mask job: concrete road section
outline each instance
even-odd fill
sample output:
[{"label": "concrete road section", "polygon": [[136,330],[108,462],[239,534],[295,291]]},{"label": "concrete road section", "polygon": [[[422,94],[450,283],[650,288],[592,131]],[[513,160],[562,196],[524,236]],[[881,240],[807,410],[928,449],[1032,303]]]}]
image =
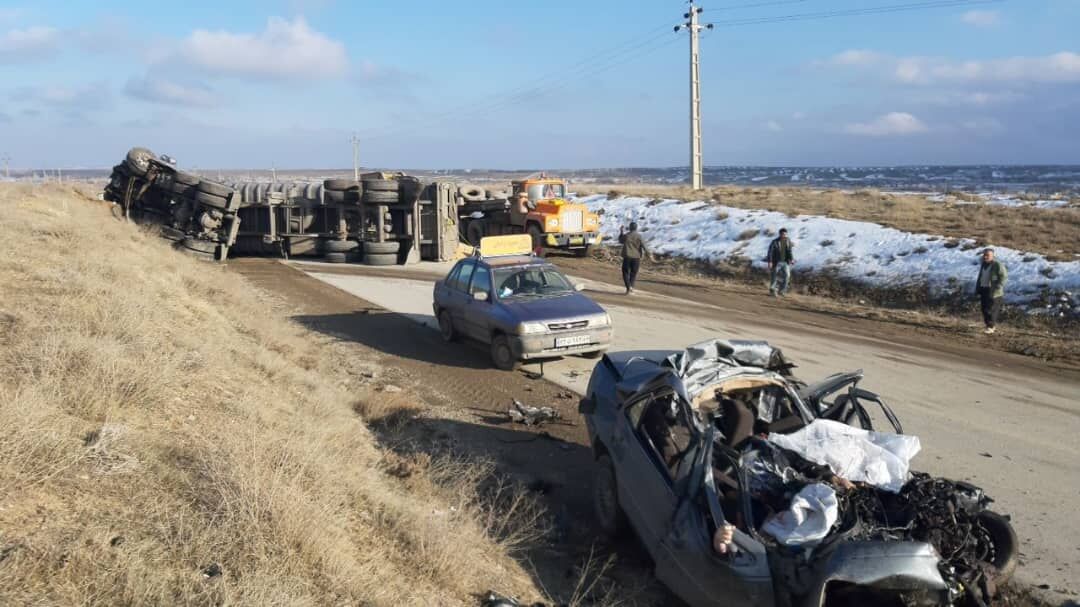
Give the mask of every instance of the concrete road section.
[{"label": "concrete road section", "polygon": [[[946,477],[969,480],[985,488],[997,502],[995,509],[1011,515],[1023,545],[1022,581],[1080,592],[1080,520],[1072,506],[1080,501],[1080,385],[1074,375],[1013,368],[999,357],[981,357],[979,352],[963,353],[910,339],[900,340],[819,323],[800,325],[782,311],[741,310],[644,292],[632,297],[614,294],[622,290],[610,283],[586,281],[587,291],[611,313],[616,328],[614,349],[677,348],[715,336],[766,340],[782,349],[799,366],[798,375],[809,381],[842,370],[865,369],[864,387],[880,393],[894,407],[908,433],[919,435],[924,449],[915,461],[915,468]],[[434,329],[431,307],[432,282],[441,272],[418,266],[411,270],[374,273],[353,267],[347,270],[305,263],[299,267],[317,279]],[[578,357],[544,363],[544,378],[580,394],[585,388],[593,362]],[[526,368],[538,372],[538,363]]]}]

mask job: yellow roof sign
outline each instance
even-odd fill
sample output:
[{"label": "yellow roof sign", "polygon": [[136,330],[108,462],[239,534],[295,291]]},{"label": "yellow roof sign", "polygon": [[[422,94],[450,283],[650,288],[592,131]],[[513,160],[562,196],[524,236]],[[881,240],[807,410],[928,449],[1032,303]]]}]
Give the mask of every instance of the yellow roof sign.
[{"label": "yellow roof sign", "polygon": [[527,234],[514,234],[516,235],[493,236],[481,238],[479,250],[481,257],[490,257],[520,255],[530,255],[532,251],[532,237]]}]

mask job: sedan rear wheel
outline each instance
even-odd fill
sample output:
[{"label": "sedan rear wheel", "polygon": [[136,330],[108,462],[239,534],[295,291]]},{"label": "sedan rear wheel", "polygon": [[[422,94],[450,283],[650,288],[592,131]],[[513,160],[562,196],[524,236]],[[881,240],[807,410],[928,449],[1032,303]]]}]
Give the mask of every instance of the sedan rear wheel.
[{"label": "sedan rear wheel", "polygon": [[510,371],[514,370],[517,366],[518,362],[513,353],[508,337],[505,335],[498,335],[492,340],[491,347],[491,356],[495,367],[501,370]]},{"label": "sedan rear wheel", "polygon": [[596,476],[593,483],[594,491],[594,506],[600,529],[608,539],[615,540],[625,535],[628,527],[628,522],[618,500],[618,488],[616,476],[613,464],[609,456],[605,454],[600,456],[597,461]]},{"label": "sedan rear wheel", "polygon": [[458,337],[457,333],[453,325],[450,313],[446,310],[442,310],[438,316],[438,322],[441,335],[444,341],[449,342],[457,341]]}]

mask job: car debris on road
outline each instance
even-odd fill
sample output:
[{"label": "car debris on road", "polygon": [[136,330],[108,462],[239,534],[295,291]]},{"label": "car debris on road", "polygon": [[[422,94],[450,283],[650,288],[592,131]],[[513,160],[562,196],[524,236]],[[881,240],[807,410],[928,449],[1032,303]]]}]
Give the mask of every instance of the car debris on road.
[{"label": "car debris on road", "polygon": [[[653,558],[658,579],[692,607],[720,605],[987,605],[1015,570],[1019,556],[1018,541],[1008,518],[989,510],[991,500],[976,486],[909,471],[906,463],[918,450],[917,438],[903,435],[899,421],[879,396],[858,387],[862,372],[835,375],[811,386],[796,379],[781,352],[764,342],[712,340],[677,351],[610,352],[597,364],[579,410],[584,414],[597,464],[594,498],[600,528],[611,536],[633,529]],[[867,406],[877,404],[897,434],[874,432]],[[718,531],[734,524],[731,550],[715,551]],[[843,441],[828,440],[829,435],[849,437]]]},{"label": "car debris on road", "polygon": [[560,413],[551,407],[536,407],[525,405],[514,398],[513,405],[508,411],[508,415],[513,422],[522,423],[528,426],[540,425],[546,422],[560,420]]}]

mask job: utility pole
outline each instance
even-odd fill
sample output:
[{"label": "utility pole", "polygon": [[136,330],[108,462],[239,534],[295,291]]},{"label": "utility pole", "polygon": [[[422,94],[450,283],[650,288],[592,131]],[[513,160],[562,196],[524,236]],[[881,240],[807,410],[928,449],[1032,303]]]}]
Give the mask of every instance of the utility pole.
[{"label": "utility pole", "polygon": [[354,131],[351,140],[353,151],[354,181],[359,181],[359,138]]},{"label": "utility pole", "polygon": [[272,164],[271,170],[272,172],[272,183],[275,184],[277,183],[276,170],[276,165]]},{"label": "utility pole", "polygon": [[10,179],[9,164],[11,159],[10,156],[5,154],[2,158],[4,165],[4,173],[5,179]]},{"label": "utility pole", "polygon": [[713,23],[703,25],[699,23],[699,16],[703,9],[695,5],[694,0],[689,0],[689,10],[683,15],[687,22],[674,28],[676,33],[685,28],[689,31],[690,43],[690,181],[692,190],[700,190],[703,186],[703,162],[701,124],[699,52],[699,34],[702,29],[713,29]]}]

